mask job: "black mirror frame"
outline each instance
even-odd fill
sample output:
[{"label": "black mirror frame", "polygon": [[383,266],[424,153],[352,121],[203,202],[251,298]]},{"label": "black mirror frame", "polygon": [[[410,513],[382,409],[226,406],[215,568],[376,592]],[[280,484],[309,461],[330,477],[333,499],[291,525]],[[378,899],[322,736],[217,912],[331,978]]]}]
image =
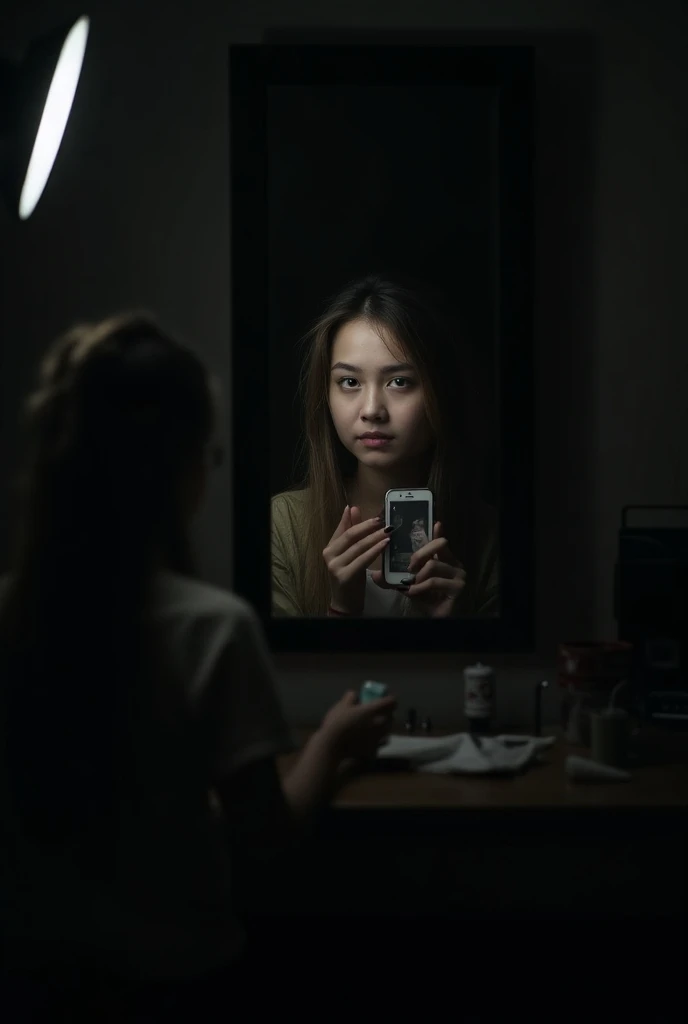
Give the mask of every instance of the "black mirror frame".
[{"label": "black mirror frame", "polygon": [[[533,47],[522,46],[278,45],[230,46],[232,398],[234,589],[257,608],[273,651],[389,651],[516,652],[533,650],[535,626],[533,309],[534,293],[534,71]],[[273,618],[271,614],[269,460],[255,456],[269,451],[269,410],[255,396],[268,393],[269,327],[268,322],[267,91],[270,86],[328,84],[343,83],[490,85],[498,90],[498,266],[498,352],[501,615],[493,619],[385,619]]]}]

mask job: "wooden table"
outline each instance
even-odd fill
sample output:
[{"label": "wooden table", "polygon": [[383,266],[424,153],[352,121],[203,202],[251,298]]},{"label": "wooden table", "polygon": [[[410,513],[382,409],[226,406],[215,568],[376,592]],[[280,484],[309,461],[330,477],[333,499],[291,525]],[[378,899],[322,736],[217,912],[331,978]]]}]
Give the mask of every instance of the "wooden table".
[{"label": "wooden table", "polygon": [[[402,762],[380,761],[373,769],[347,777],[334,799],[333,807],[339,810],[428,809],[517,809],[616,808],[684,810],[688,807],[688,734],[647,729],[634,742],[631,781],[626,783],[582,783],[569,781],[564,770],[567,755],[590,756],[590,751],[569,745],[558,730],[545,730],[543,735],[555,735],[555,743],[544,752],[540,762],[513,776],[442,776],[415,771]],[[298,754],[281,759],[280,769],[286,773]]]},{"label": "wooden table", "polygon": [[[311,883],[313,904],[344,912],[373,904],[385,912],[400,910],[403,892],[410,906],[481,911],[505,909],[522,914],[640,914],[671,917],[684,912],[687,896],[685,865],[688,861],[688,735],[647,729],[639,739],[631,782],[607,784],[571,783],[565,775],[564,762],[569,752],[587,756],[590,752],[570,747],[559,734],[540,763],[513,777],[436,776],[385,764],[347,780],[318,822],[314,859],[295,889],[303,906],[304,891]],[[281,760],[282,771],[288,770],[292,757]],[[337,878],[336,886],[324,888],[328,878]]]}]

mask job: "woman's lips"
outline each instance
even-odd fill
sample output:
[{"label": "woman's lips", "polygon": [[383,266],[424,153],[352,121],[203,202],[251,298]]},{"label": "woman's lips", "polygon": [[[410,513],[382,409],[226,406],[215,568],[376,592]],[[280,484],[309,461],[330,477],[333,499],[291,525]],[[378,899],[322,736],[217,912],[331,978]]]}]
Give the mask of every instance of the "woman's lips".
[{"label": "woman's lips", "polygon": [[363,437],[359,439],[364,446],[372,448],[378,448],[383,447],[391,443],[392,439],[385,437]]}]

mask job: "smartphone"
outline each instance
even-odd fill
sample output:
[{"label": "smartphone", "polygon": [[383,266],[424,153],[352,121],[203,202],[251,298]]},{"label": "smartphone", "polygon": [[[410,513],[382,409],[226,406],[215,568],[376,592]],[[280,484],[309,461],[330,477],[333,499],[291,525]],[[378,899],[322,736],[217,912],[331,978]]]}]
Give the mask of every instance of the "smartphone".
[{"label": "smartphone", "polygon": [[434,519],[433,498],[432,491],[426,488],[405,490],[401,488],[387,491],[385,498],[385,524],[394,528],[390,534],[390,541],[384,552],[384,580],[391,585],[400,585],[408,575],[410,559],[414,553],[426,544],[432,537]]}]

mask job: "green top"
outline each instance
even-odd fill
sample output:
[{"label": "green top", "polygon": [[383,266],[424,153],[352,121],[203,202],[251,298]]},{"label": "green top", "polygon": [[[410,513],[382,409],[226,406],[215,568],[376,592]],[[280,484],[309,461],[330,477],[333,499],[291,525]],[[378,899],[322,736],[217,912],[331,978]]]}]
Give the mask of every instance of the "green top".
[{"label": "green top", "polygon": [[[275,616],[304,616],[305,600],[304,566],[308,540],[305,524],[305,505],[310,492],[306,489],[283,492],[273,497],[271,502],[272,520],[271,536],[272,552],[272,611]],[[499,615],[499,563],[496,511],[490,506],[481,502],[471,530],[472,540],[466,539],[466,550],[453,550],[454,554],[466,568],[466,584],[454,606],[453,616],[489,618]],[[405,599],[397,603],[401,611],[391,611],[392,615],[414,614],[410,609],[411,601]]]}]

